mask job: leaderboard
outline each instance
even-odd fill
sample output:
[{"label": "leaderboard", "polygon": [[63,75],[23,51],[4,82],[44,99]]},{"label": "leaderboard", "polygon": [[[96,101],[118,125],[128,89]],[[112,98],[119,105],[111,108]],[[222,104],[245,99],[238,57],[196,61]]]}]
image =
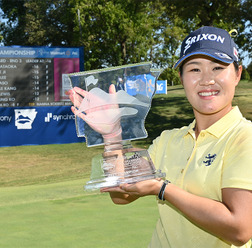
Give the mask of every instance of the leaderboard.
[{"label": "leaderboard", "polygon": [[36,106],[63,106],[70,105],[70,103],[65,95],[65,91],[69,89],[70,85],[65,85],[62,81],[63,75],[74,72],[78,72],[83,69],[83,48],[41,47],[0,47],[0,107],[13,107]]}]

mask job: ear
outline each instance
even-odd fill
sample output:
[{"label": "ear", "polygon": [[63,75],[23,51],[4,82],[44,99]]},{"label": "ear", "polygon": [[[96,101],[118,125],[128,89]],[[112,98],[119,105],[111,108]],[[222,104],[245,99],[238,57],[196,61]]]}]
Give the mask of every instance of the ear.
[{"label": "ear", "polygon": [[239,68],[237,72],[235,73],[237,74],[236,81],[236,86],[237,86],[241,78],[243,68],[242,65],[239,65]]},{"label": "ear", "polygon": [[180,72],[178,72],[180,80],[180,81],[183,87],[183,81],[182,76]]}]

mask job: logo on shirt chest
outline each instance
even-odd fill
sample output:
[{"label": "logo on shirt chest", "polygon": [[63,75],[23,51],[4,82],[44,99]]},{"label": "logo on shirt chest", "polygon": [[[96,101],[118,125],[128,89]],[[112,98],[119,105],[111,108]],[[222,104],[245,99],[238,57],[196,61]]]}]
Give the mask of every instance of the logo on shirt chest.
[{"label": "logo on shirt chest", "polygon": [[210,153],[206,156],[205,157],[204,161],[203,159],[203,164],[206,166],[210,166],[213,162],[215,159],[217,155],[215,154],[211,155]]}]

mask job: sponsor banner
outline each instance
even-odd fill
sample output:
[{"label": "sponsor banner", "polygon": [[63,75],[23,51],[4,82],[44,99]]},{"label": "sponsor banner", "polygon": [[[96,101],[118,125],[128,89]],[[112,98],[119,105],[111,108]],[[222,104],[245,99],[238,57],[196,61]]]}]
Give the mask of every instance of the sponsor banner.
[{"label": "sponsor banner", "polygon": [[[133,95],[140,94],[145,95],[149,97],[151,97],[155,90],[155,94],[167,94],[167,80],[157,80],[156,83],[156,92],[155,89],[155,79],[152,75],[148,74],[144,74],[142,75],[132,76],[126,77],[125,88],[125,90],[128,94]],[[118,87],[118,84],[117,86],[117,90],[124,89],[124,87]]]},{"label": "sponsor banner", "polygon": [[0,108],[0,147],[10,146],[31,145],[58,144],[69,143],[84,142],[85,138],[78,138],[76,134],[75,117],[71,111],[69,106],[60,106],[56,107],[27,107],[17,108],[19,107],[11,108]]},{"label": "sponsor banner", "polygon": [[167,94],[167,80],[157,80],[156,90],[156,94]]},{"label": "sponsor banner", "polygon": [[151,98],[155,92],[155,77],[150,74],[139,74],[141,75],[130,76],[126,77],[125,84],[125,90],[129,95],[133,95],[134,96],[138,94],[140,94],[148,97]]}]

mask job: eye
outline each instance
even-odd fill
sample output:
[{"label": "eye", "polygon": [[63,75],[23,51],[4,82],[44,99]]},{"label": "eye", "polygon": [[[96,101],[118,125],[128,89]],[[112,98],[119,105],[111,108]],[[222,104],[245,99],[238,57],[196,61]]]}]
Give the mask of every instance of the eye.
[{"label": "eye", "polygon": [[212,69],[214,70],[223,70],[224,68],[220,66],[217,66]]},{"label": "eye", "polygon": [[189,70],[192,72],[200,72],[200,69],[196,68],[194,68]]}]

